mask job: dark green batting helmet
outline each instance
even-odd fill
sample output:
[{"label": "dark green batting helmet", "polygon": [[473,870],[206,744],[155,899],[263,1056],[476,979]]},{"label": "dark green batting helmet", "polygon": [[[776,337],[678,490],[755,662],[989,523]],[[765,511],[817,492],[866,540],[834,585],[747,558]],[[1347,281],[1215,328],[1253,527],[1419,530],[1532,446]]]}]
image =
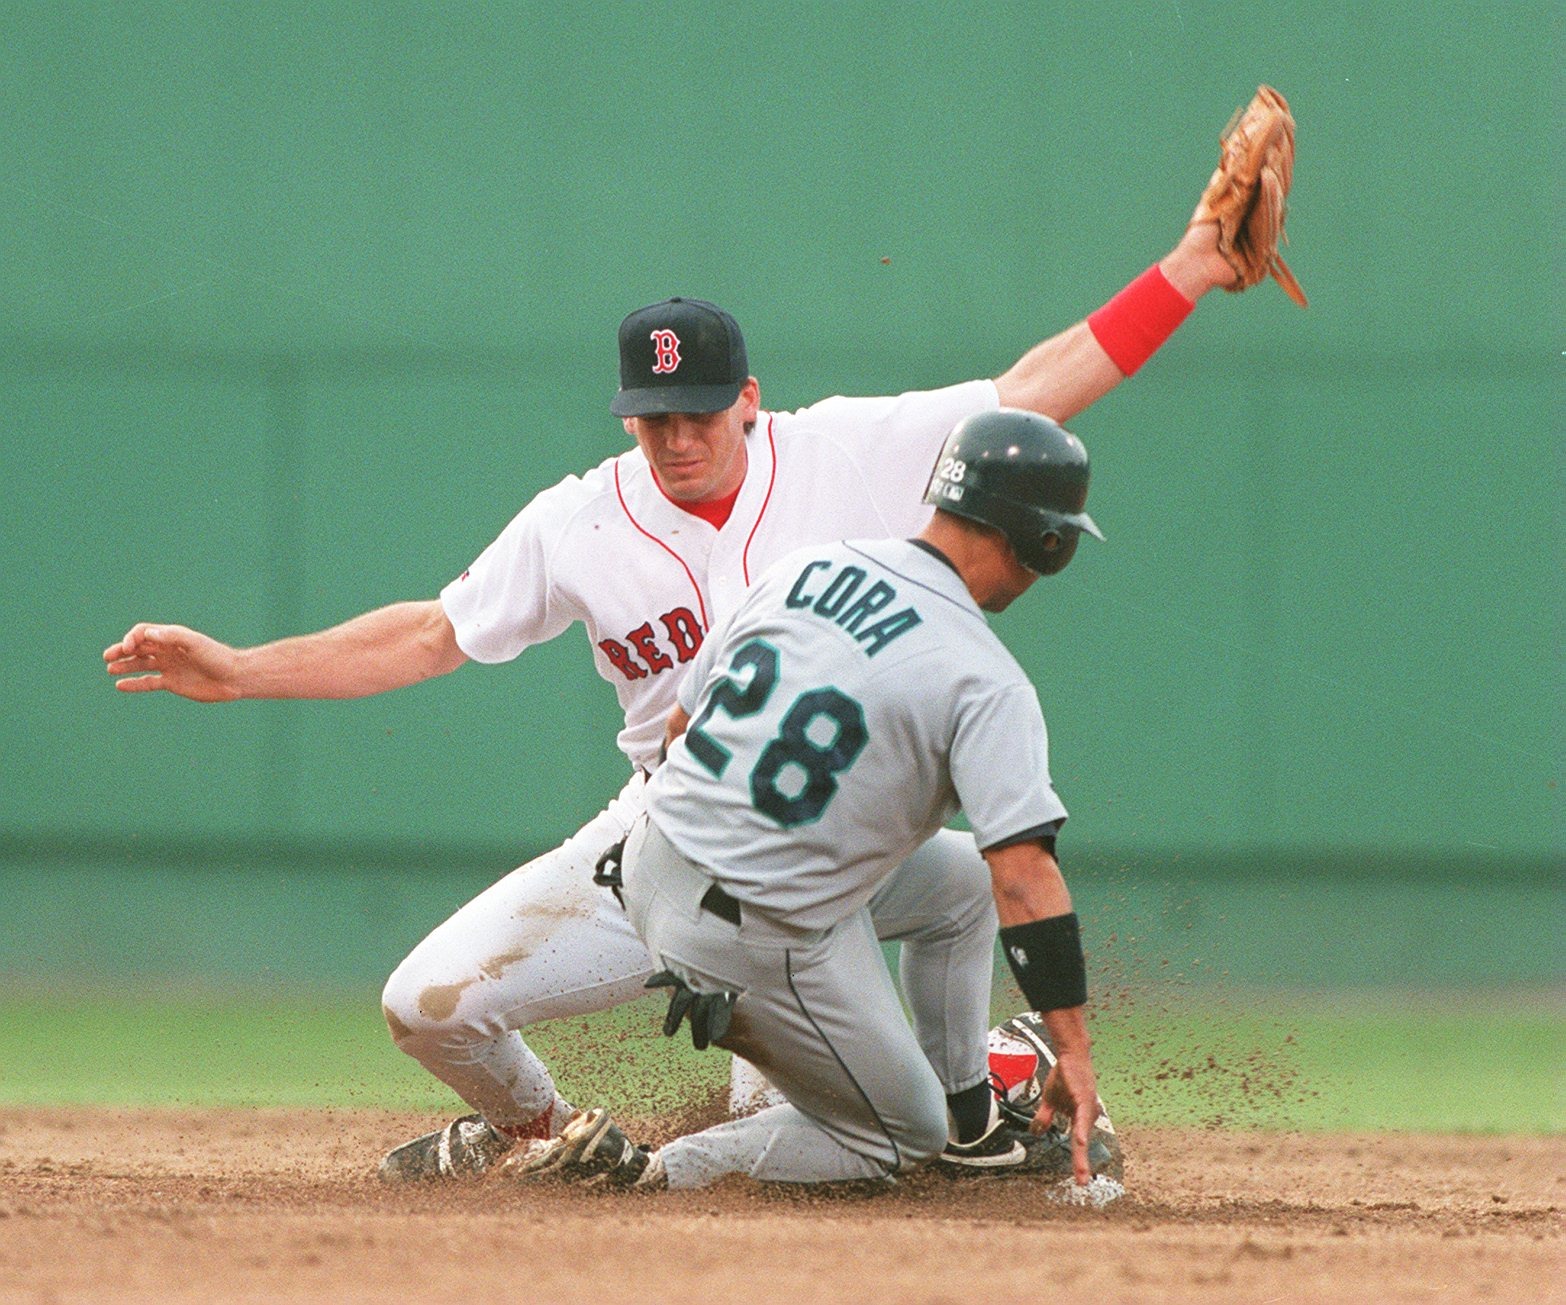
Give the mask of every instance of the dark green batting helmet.
[{"label": "dark green batting helmet", "polygon": [[1102,541],[1105,537],[1084,510],[1090,475],[1088,455],[1081,441],[1050,419],[1032,412],[1005,408],[969,416],[954,428],[938,458],[923,501],[939,509],[999,529],[1023,565],[1042,575],[1058,573],[1070,562],[1082,531]]}]

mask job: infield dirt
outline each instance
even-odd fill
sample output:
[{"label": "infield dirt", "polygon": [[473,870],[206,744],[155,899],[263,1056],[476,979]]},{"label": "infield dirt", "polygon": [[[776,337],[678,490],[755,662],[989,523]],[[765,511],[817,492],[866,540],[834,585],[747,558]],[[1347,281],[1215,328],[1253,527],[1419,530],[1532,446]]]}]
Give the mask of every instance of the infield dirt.
[{"label": "infield dirt", "polygon": [[[372,1174],[380,1152],[438,1120],[370,1111],[142,1110],[0,1109],[0,1302],[425,1301],[789,1301],[1095,1301],[1566,1301],[1561,1208],[1566,1205],[1566,1138],[1131,1130],[1126,1135],[1128,1198],[1102,1213],[1054,1207],[1028,1179],[956,1181],[924,1174],[876,1196],[785,1193],[740,1182],[704,1192],[622,1196],[488,1180],[416,1189],[386,1188]],[[649,1141],[671,1133],[676,1120],[626,1121]]]}]

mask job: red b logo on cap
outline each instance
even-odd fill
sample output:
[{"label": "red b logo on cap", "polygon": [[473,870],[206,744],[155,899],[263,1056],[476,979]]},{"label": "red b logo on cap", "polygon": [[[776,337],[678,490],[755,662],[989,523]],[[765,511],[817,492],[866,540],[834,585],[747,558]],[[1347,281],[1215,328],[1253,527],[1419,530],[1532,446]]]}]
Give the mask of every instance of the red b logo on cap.
[{"label": "red b logo on cap", "polygon": [[653,374],[665,374],[675,372],[680,361],[678,336],[671,330],[660,329],[652,331],[650,337],[655,346],[656,356],[652,370]]}]

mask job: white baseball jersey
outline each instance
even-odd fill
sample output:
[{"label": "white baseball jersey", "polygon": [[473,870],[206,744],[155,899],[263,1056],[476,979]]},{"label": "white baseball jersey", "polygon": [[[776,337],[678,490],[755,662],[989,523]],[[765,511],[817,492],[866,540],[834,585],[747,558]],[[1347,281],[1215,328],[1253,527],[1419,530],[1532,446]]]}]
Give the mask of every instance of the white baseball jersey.
[{"label": "white baseball jersey", "polygon": [[677,685],[715,622],[734,610],[750,584],[775,560],[799,546],[854,536],[895,537],[917,534],[931,513],[920,501],[936,456],[953,426],[965,416],[999,406],[993,381],[981,380],[933,391],[870,399],[832,398],[792,413],[761,413],[747,444],[747,473],[730,517],[720,530],[676,505],[661,492],[640,449],[633,449],[537,495],[458,579],[442,589],[441,600],[463,653],[479,662],[504,662],[580,621],[585,624],[599,674],[615,687],[626,721],[617,741],[634,766],[649,767],[657,757]]},{"label": "white baseball jersey", "polygon": [[1045,724],[1034,687],[988,624],[953,565],[926,545],[909,539],[836,543],[796,552],[773,567],[699,655],[678,696],[692,721],[647,786],[648,814],[669,841],[737,898],[808,929],[827,929],[867,903],[884,879],[960,808],[965,811],[981,850],[1052,831],[1067,815],[1049,780]]}]

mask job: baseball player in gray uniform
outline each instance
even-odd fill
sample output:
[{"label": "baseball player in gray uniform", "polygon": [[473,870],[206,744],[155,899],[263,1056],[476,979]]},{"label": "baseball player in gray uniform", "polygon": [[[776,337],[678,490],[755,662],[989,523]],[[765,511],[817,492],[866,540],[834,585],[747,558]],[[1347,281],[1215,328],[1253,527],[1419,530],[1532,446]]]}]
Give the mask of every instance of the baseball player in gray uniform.
[{"label": "baseball player in gray uniform", "polygon": [[[1089,462],[1080,442],[1043,416],[1005,409],[968,417],[951,433],[924,494],[936,514],[916,540],[852,541],[800,550],[772,567],[697,658],[671,718],[668,758],[648,782],[645,813],[627,842],[623,880],[627,914],[674,993],[666,1033],[688,1015],[697,1045],[716,1041],[759,1066],[788,1102],[647,1151],[631,1145],[602,1110],[578,1115],[552,1143],[536,1146],[509,1166],[520,1174],[598,1177],[615,1185],[697,1187],[736,1172],[772,1181],[821,1182],[886,1178],[936,1157],[955,1159],[948,1135],[948,1087],[905,1019],[879,947],[868,904],[909,855],[961,808],[989,867],[1002,942],[1021,987],[1049,1030],[1058,1054],[1044,1097],[1073,1115],[1070,1170],[1081,1186],[1092,1182],[1088,1142],[1099,1105],[1084,1016],[1086,981],[1077,923],[1053,850],[1066,811],[1051,785],[1044,718],[1033,685],[984,620],[1070,560],[1082,532],[1103,538],[1085,510]],[[980,1150],[999,1159],[1034,1139],[996,1121]],[[966,927],[992,942],[995,921],[968,911]],[[1119,1194],[1105,1179],[1096,1200]]]},{"label": "baseball player in gray uniform", "polygon": [[[1006,406],[1068,420],[1134,373],[1208,290],[1232,287],[1236,273],[1218,250],[1215,226],[1190,226],[1172,251],[1086,319],[1033,347],[997,378],[886,398],[833,398],[794,412],[764,411],[736,321],[711,303],[676,298],[630,313],[619,329],[621,387],[611,406],[636,446],[539,494],[436,599],[393,604],[316,633],[239,650],[183,625],[140,621],[103,654],[125,692],[167,691],[204,702],[251,698],[350,698],[407,686],[473,662],[501,663],[581,622],[596,671],[616,690],[625,718],[618,740],[632,771],[624,789],[578,833],[504,877],[433,931],[392,973],[382,999],[394,1042],[454,1090],[473,1112],[391,1152],[381,1170],[390,1181],[480,1174],[520,1140],[554,1137],[574,1112],[519,1031],[538,1021],[599,1011],[638,996],[654,966],[616,898],[592,881],[595,864],[635,821],[676,693],[714,624],[735,610],[755,576],[793,549],[848,537],[907,538],[929,519],[919,497],[931,459],[960,418]],[[989,872],[969,836],[947,831],[908,851],[909,878],[890,877],[870,909],[881,937],[903,941],[903,987],[933,1057],[948,1054],[960,1025],[978,1042],[957,1064],[935,1066],[955,1096],[984,1078],[988,993],[948,980],[976,935],[952,910],[959,898],[987,920]],[[755,1093],[756,1080],[736,1061],[736,1106]]]}]

